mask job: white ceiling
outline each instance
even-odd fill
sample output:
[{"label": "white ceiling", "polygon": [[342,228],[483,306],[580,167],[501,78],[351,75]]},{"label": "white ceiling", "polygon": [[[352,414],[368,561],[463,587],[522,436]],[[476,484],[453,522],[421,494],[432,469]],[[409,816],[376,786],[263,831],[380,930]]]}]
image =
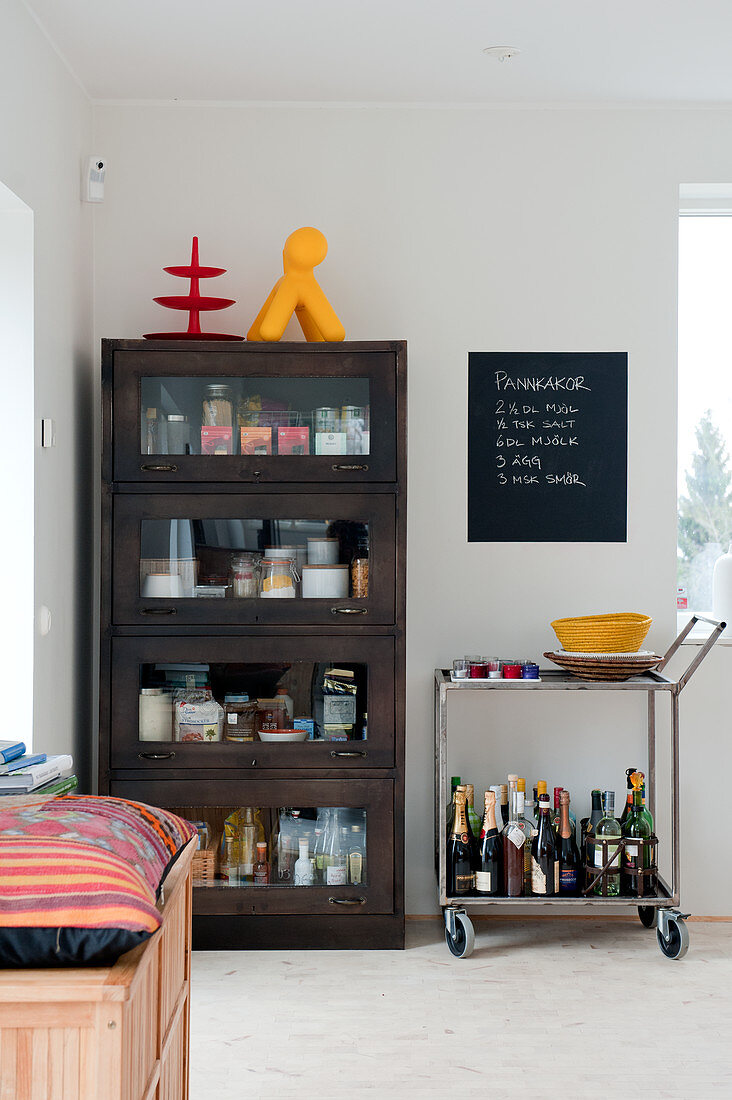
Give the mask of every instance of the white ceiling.
[{"label": "white ceiling", "polygon": [[[198,100],[464,104],[732,104],[732,2],[726,0],[502,0],[217,0],[26,0],[27,4],[92,99],[101,100]],[[504,64],[482,55],[483,46],[512,45],[522,53]]]}]

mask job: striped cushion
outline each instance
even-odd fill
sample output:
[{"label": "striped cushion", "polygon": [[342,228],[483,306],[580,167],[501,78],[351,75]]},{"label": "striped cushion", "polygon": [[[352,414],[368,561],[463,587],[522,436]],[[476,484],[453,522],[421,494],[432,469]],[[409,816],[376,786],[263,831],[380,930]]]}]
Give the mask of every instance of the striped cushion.
[{"label": "striped cushion", "polygon": [[192,825],[165,811],[120,799],[68,796],[33,807],[4,810],[0,801],[0,966],[76,965],[80,962],[103,965],[150,936],[162,923],[155,901],[161,882],[188,840],[196,834]]}]

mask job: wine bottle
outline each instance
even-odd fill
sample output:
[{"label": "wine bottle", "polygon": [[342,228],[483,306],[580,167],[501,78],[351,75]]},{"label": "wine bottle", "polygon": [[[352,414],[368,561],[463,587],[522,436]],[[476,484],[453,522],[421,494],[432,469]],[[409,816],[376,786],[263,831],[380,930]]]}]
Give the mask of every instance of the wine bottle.
[{"label": "wine bottle", "polygon": [[563,789],[562,787],[554,787],[554,806],[551,815],[552,824],[556,835],[558,835],[560,819],[560,796]]},{"label": "wine bottle", "polygon": [[538,832],[539,818],[539,800],[543,794],[547,794],[547,783],[543,780],[539,780],[537,783],[536,790],[537,794],[534,805],[534,818],[533,823],[534,827]]},{"label": "wine bottle", "polygon": [[510,813],[509,807],[508,786],[504,784],[500,786],[500,806],[501,816],[504,827],[508,824]]},{"label": "wine bottle", "polygon": [[524,894],[531,895],[531,845],[534,832],[533,826],[525,817],[524,791],[520,785],[525,782],[519,778],[516,796],[516,817],[517,823],[524,833],[526,840],[524,847]]},{"label": "wine bottle", "polygon": [[485,794],[485,811],[483,824],[480,834],[480,855],[475,877],[475,889],[478,894],[487,895],[499,895],[503,887],[503,851],[502,838],[496,825],[495,810],[495,792],[488,790]]},{"label": "wine bottle", "polygon": [[532,841],[532,894],[539,896],[555,896],[559,889],[559,864],[556,840],[551,820],[550,801],[548,795],[540,795],[539,806],[539,825],[538,830]]},{"label": "wine bottle", "polygon": [[[614,791],[605,791],[603,798],[604,815],[597,824],[594,831],[595,841],[612,841],[621,839],[621,830],[620,825],[614,814],[614,807],[615,795]],[[611,857],[617,853],[619,845],[611,843],[606,844],[594,843],[594,866],[597,873]],[[617,858],[605,875],[607,883],[606,896],[618,896],[620,892],[620,871],[619,862]],[[594,891],[595,895],[603,895],[603,876],[595,883]]]},{"label": "wine bottle", "polygon": [[[590,867],[594,868],[595,864],[594,853],[594,845],[593,841],[597,825],[603,816],[602,803],[602,792],[598,789],[593,789],[591,793],[591,812],[586,831],[584,835],[584,849],[585,863]],[[589,878],[585,885],[589,885],[590,880]]]},{"label": "wine bottle", "polygon": [[640,876],[639,871],[650,868],[650,846],[642,843],[632,843],[633,840],[648,840],[652,834],[647,820],[643,814],[642,795],[643,773],[634,770],[630,777],[633,799],[629,813],[621,827],[622,835],[627,840],[621,856],[621,889],[623,894],[642,896],[646,891],[645,876]]},{"label": "wine bottle", "polygon": [[652,835],[654,832],[654,821],[650,809],[646,806],[645,801],[646,790],[645,783],[645,776],[641,788],[642,815],[648,823]]},{"label": "wine bottle", "polygon": [[475,811],[474,806],[474,784],[466,784],[466,811],[471,830],[475,839],[479,838],[482,826],[481,820]]},{"label": "wine bottle", "polygon": [[470,838],[466,812],[465,792],[457,788],[455,795],[455,813],[447,849],[447,894],[452,897],[466,896],[472,892],[474,880],[473,853]]},{"label": "wine bottle", "polygon": [[504,876],[504,895],[512,897],[522,896],[524,892],[525,845],[527,840],[525,832],[519,825],[517,815],[517,792],[515,784],[515,778],[509,777],[510,800],[509,805],[509,819],[502,832]]},{"label": "wine bottle", "polygon": [[631,810],[633,803],[633,787],[631,781],[631,775],[637,770],[634,766],[630,768],[626,769],[627,791],[626,796],[626,802],[619,820],[622,828]]},{"label": "wine bottle", "polygon": [[576,896],[580,894],[583,880],[581,860],[569,814],[570,797],[569,792],[563,789],[560,794],[560,817],[558,834],[559,879],[559,895],[564,896]]}]

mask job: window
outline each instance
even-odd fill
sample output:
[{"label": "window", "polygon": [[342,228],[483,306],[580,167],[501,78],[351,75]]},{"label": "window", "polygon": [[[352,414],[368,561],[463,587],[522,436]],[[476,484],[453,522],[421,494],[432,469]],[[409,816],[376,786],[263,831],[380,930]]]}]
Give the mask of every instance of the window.
[{"label": "window", "polygon": [[714,563],[732,542],[732,293],[732,189],[697,189],[694,198],[683,197],[679,230],[679,334],[677,610],[681,621],[686,622],[691,612],[710,613],[712,608],[712,579]]}]

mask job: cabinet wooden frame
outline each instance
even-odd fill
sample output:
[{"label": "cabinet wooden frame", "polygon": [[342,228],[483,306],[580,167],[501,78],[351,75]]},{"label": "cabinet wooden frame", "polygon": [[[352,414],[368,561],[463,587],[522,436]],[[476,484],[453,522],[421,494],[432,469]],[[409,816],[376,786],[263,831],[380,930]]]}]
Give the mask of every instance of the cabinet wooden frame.
[{"label": "cabinet wooden frame", "polygon": [[[405,349],[399,342],[335,345],[291,343],[273,345],[187,342],[181,347],[165,342],[103,341],[105,360],[114,354],[115,362],[113,397],[115,410],[113,479],[120,481],[181,483],[209,481],[268,482],[392,482],[397,480],[397,428],[394,412],[397,400],[397,382],[393,359]],[[176,378],[182,375],[227,381],[272,375],[273,364],[284,360],[288,366],[277,377],[298,379],[367,378],[370,384],[370,451],[369,455],[225,456],[179,455],[142,455],[140,443],[140,428],[142,416],[141,384],[144,377]]]},{"label": "cabinet wooden frame", "polygon": [[[114,577],[112,594],[114,623],[150,627],[173,619],[182,626],[192,625],[257,624],[319,625],[342,624],[348,622],[390,624],[395,621],[395,551],[396,527],[395,502],[392,494],[317,494],[309,490],[299,495],[270,495],[193,493],[147,494],[116,494],[112,509]],[[141,528],[145,520],[188,519],[321,519],[325,518],[367,523],[369,527],[369,594],[367,598],[287,599],[252,599],[216,598],[150,599],[140,595]]]},{"label": "cabinet wooden frame", "polygon": [[195,913],[203,915],[224,914],[260,916],[282,914],[303,915],[393,913],[395,900],[393,844],[394,816],[394,782],[390,779],[272,779],[234,778],[229,778],[205,786],[186,780],[151,780],[140,783],[120,781],[113,783],[113,794],[137,800],[144,792],[147,799],[164,808],[173,809],[189,806],[262,806],[355,807],[366,811],[366,855],[367,883],[363,885],[297,887],[272,885],[264,887],[229,887],[225,885],[195,888]]},{"label": "cabinet wooden frame", "polygon": [[[129,637],[112,639],[111,725],[104,735],[117,731],[109,745],[112,768],[145,768],[151,775],[174,766],[199,773],[219,768],[250,770],[314,770],[326,768],[357,769],[394,766],[395,694],[395,645],[393,637],[307,636],[260,636],[244,638],[220,637]],[[225,742],[209,744],[138,740],[137,715],[140,665],[160,663],[225,663],[238,664],[301,660],[319,662],[334,658],[345,663],[358,663],[367,665],[368,738],[364,740],[299,742],[278,744],[255,742],[241,743]]]},{"label": "cabinet wooden frame", "polygon": [[[406,343],[395,341],[322,345],[292,344],[223,346],[207,343],[106,340],[102,342],[102,504],[99,791],[163,805],[247,804],[278,789],[281,805],[303,805],[304,783],[333,784],[324,790],[341,792],[329,804],[355,805],[368,794],[370,843],[376,843],[377,883],[369,882],[368,907],[324,907],[314,887],[293,898],[288,887],[261,895],[254,914],[245,889],[194,890],[194,945],[199,948],[400,948],[404,946],[404,785],[406,554]],[[286,653],[330,639],[347,641],[352,658],[384,671],[390,699],[373,712],[370,697],[368,741],[343,743],[343,749],[366,747],[367,758],[330,757],[331,745],[290,745],[285,766],[280,745],[257,744],[256,766],[234,767],[223,746],[204,746],[222,755],[203,769],[193,757],[156,762],[138,758],[136,693],[142,653],[169,654],[180,644],[191,654],[210,637],[227,652],[244,652],[260,642]],[[259,600],[273,609],[247,622],[239,609],[221,611],[232,599],[203,600],[199,618],[182,621],[179,606],[173,616],[141,616],[139,592],[139,535],[131,534],[143,507],[154,517],[185,517],[184,501],[196,499],[200,517],[207,518],[216,499],[224,516],[245,505],[249,517],[260,518],[268,507],[286,518],[297,501],[298,515],[319,517],[312,507],[316,498],[329,504],[322,518],[373,518],[376,541],[371,530],[369,595],[365,614],[339,616],[314,607],[321,601]],[[171,456],[175,471],[140,470],[146,457],[140,454],[141,379],[167,374],[214,380],[247,376],[369,378],[371,414],[371,453],[367,456],[265,456],[265,461],[244,456]],[[114,708],[112,684],[118,693],[128,673],[132,679],[122,688],[133,719]],[[124,514],[133,526],[114,546],[113,519]],[[393,710],[393,725],[387,729],[387,707]],[[377,868],[383,852],[384,875]]]}]

